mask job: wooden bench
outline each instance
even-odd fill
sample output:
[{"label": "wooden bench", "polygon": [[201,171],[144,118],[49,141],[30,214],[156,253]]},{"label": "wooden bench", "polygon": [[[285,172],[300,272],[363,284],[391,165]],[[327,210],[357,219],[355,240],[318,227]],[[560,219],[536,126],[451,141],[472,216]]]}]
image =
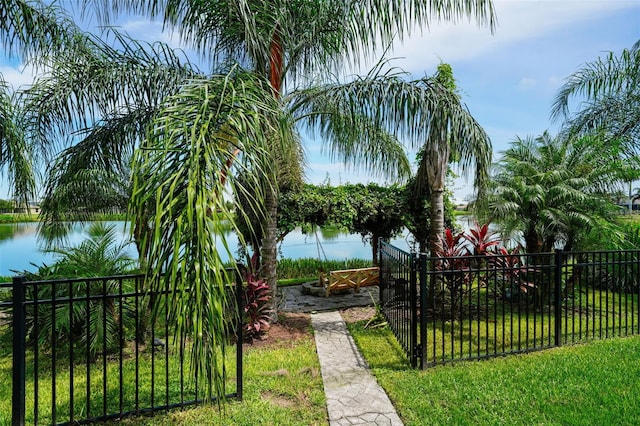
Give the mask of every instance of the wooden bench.
[{"label": "wooden bench", "polygon": [[345,270],[330,271],[328,279],[325,273],[320,273],[320,283],[326,290],[326,297],[329,297],[332,291],[351,289],[355,289],[355,292],[359,292],[360,287],[379,285],[379,267],[370,267],[368,268],[364,268]]}]

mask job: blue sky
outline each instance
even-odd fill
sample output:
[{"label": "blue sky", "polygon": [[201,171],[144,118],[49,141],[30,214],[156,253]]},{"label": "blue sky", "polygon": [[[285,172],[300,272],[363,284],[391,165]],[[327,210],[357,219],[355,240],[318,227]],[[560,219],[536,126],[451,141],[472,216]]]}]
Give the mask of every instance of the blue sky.
[{"label": "blue sky", "polygon": [[[549,112],[554,98],[564,79],[583,65],[610,51],[618,52],[633,45],[640,37],[640,0],[493,0],[499,21],[493,36],[487,28],[479,28],[473,23],[433,24],[429,31],[415,32],[410,38],[397,42],[387,57],[395,58],[391,64],[408,72],[414,77],[433,74],[439,61],[451,64],[457,84],[470,111],[491,137],[495,160],[516,136],[537,136],[547,129],[555,133],[558,126],[550,121]],[[329,177],[333,184],[378,181],[365,172],[341,164],[331,163],[328,157],[321,153],[319,141],[308,138],[305,142],[308,163],[307,178],[311,183],[320,183]],[[176,46],[176,41],[166,34],[161,34],[161,24],[149,22],[139,17],[125,17],[118,23],[134,37],[150,41],[161,40]],[[15,87],[29,83],[31,76],[30,69],[23,70],[20,64],[1,58],[0,71]],[[458,178],[454,188],[455,199],[462,200],[473,192],[470,183]],[[0,198],[7,198],[6,177],[0,175]],[[352,72],[366,72],[372,62]]]}]

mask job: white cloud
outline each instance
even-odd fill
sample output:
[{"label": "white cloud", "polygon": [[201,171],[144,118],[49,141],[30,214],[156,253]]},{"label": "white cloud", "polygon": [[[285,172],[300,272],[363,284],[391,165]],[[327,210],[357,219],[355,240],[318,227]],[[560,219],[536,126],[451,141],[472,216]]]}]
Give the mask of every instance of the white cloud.
[{"label": "white cloud", "polygon": [[[488,28],[480,28],[473,22],[445,23],[432,25],[431,29],[420,34],[415,34],[403,42],[396,42],[392,51],[387,56],[393,58],[402,58],[391,63],[412,73],[418,78],[426,72],[430,73],[441,60],[449,63],[457,61],[466,61],[490,54],[508,45],[512,45],[524,40],[536,38],[558,29],[569,27],[575,23],[598,18],[621,9],[637,7],[637,1],[621,0],[597,0],[592,1],[570,0],[546,0],[538,1],[516,0],[494,0],[498,24],[493,36]],[[368,69],[374,63],[370,61],[360,71]],[[383,53],[379,50],[377,58]]]},{"label": "white cloud", "polygon": [[10,86],[14,91],[19,89],[20,87],[32,84],[35,73],[31,66],[16,66],[16,67],[5,65],[0,65],[0,72],[3,78]]},{"label": "white cloud", "polygon": [[537,80],[532,78],[524,77],[522,78],[521,78],[518,84],[518,89],[523,90],[530,90],[536,87],[537,83]]},{"label": "white cloud", "polygon": [[149,42],[162,42],[174,48],[179,48],[183,46],[180,43],[179,36],[168,31],[163,31],[162,23],[157,21],[150,21],[146,19],[130,19],[120,24],[120,28],[130,35],[133,38],[137,40],[143,40]]}]

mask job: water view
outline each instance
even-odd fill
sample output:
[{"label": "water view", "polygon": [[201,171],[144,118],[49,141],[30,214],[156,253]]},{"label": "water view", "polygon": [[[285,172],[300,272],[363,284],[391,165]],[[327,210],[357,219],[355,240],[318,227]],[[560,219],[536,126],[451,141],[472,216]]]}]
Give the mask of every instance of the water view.
[{"label": "water view", "polygon": [[[363,242],[361,236],[357,234],[350,234],[326,229],[320,230],[315,234],[307,235],[297,230],[286,236],[283,242],[279,247],[279,256],[286,258],[311,258],[339,260],[358,258],[368,259],[372,257],[370,244]],[[16,271],[34,271],[44,263],[49,264],[55,262],[56,255],[42,251],[42,246],[37,237],[37,223],[20,223],[16,224],[0,224],[0,276],[10,276],[15,275]],[[76,225],[67,238],[67,246],[77,246],[86,236],[86,231],[89,225]],[[126,241],[129,237],[125,222],[107,222],[116,225],[116,229],[122,241]],[[392,244],[404,249],[409,249],[409,242],[406,235],[392,240]],[[237,247],[237,239],[234,234],[229,234],[228,239],[232,247]],[[132,256],[138,256],[134,245],[130,244],[127,248]]]}]

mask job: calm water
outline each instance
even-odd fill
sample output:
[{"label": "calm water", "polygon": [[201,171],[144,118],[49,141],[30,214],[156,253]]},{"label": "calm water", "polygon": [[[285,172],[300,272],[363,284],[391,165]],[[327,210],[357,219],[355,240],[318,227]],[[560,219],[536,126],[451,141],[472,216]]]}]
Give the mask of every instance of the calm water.
[{"label": "calm water", "polygon": [[[353,258],[371,258],[371,248],[369,244],[363,243],[360,235],[324,232],[320,231],[315,235],[304,235],[299,231],[295,231],[286,236],[279,248],[280,256],[286,258],[313,258],[342,260]],[[42,251],[37,238],[37,223],[21,223],[19,224],[0,224],[0,276],[9,276],[14,275],[14,271],[33,271],[37,269],[33,264],[37,265],[54,263],[55,259],[54,255]],[[73,246],[78,245],[86,236],[85,232],[88,226],[76,225],[68,238],[68,245]],[[108,222],[116,225],[116,229],[124,242],[128,237],[128,232],[125,228],[126,222]],[[392,240],[392,244],[408,251],[409,245],[407,239],[403,236]],[[231,247],[237,247],[237,238],[231,234],[228,238]],[[132,243],[127,248],[133,256],[138,256],[135,247]]]}]

